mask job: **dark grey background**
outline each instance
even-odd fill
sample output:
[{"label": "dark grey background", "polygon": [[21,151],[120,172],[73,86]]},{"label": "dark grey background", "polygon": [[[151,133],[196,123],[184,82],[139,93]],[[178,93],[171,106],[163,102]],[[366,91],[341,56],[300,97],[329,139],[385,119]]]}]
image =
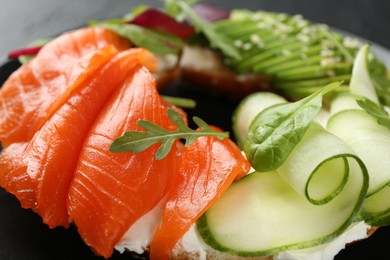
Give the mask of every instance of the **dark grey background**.
[{"label": "dark grey background", "polygon": [[[101,19],[120,16],[128,12],[134,7],[140,4],[147,4],[155,6],[161,6],[160,2],[149,0],[136,1],[126,0],[0,0],[0,61],[4,61],[8,52],[14,49],[20,48],[37,39],[52,36],[64,31],[82,26],[92,19]],[[390,49],[390,0],[384,0],[241,0],[237,1],[217,0],[210,0],[211,3],[215,3],[227,8],[244,7],[252,9],[261,9],[292,14],[301,14],[305,17],[316,22],[325,23],[331,26],[360,36]],[[51,230],[41,223],[41,219],[31,211],[21,209],[16,199],[0,189],[0,259],[98,259],[80,239],[74,226],[68,230],[58,228]],[[339,254],[336,259],[375,259],[390,259],[388,244],[390,237],[390,227],[379,229],[370,239],[349,246]],[[116,253],[113,259],[129,259],[130,254],[120,255]]]},{"label": "dark grey background", "polygon": [[[100,19],[118,16],[126,13],[134,7],[140,4],[147,4],[157,6],[161,5],[158,0],[139,0],[135,1],[127,0],[0,0],[0,58],[5,56],[10,50],[22,47],[34,40],[45,37],[86,24],[90,19]],[[227,8],[244,7],[255,9],[262,9],[293,14],[299,13],[314,21],[328,24],[333,27],[359,35],[390,49],[390,1],[386,0],[241,0],[237,1],[219,0],[211,0],[207,2],[216,3]]]}]

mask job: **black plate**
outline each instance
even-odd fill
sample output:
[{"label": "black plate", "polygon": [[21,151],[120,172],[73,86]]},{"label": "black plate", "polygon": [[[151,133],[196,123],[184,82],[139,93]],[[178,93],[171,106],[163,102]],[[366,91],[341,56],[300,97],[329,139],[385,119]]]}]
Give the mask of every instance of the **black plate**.
[{"label": "black plate", "polygon": [[[75,227],[71,227],[67,230],[61,227],[52,229],[43,224],[41,218],[30,210],[22,209],[18,200],[13,196],[5,192],[6,191],[0,187],[0,259],[20,259],[27,260],[56,259],[60,260],[79,259],[99,259],[83,242],[79,236]],[[221,127],[231,132],[231,116],[236,104],[236,103],[221,97],[198,91],[190,87],[182,87],[173,86],[165,90],[165,94],[192,98],[198,101],[196,110],[187,110],[189,116],[196,115],[204,119],[208,122]],[[378,259],[390,259],[390,251],[388,248],[388,243],[390,236],[390,226],[381,228],[377,231],[368,239],[354,243],[339,253],[335,259],[373,259],[373,255],[380,256]],[[11,60],[4,63],[0,68],[0,86],[5,80],[16,69],[21,65],[15,60]],[[115,252],[112,259],[133,259],[134,257],[129,253],[120,254]]]}]

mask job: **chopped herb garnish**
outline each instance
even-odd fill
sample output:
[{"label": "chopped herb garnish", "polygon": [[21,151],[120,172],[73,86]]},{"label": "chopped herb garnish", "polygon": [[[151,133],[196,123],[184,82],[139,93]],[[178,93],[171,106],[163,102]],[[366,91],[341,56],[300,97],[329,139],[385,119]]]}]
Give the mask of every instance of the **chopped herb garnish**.
[{"label": "chopped herb garnish", "polygon": [[193,120],[199,128],[198,130],[194,130],[188,127],[183,119],[175,109],[168,109],[167,112],[168,116],[178,129],[174,131],[167,130],[159,126],[148,120],[138,120],[136,123],[146,131],[138,131],[132,130],[128,131],[122,136],[114,140],[110,147],[110,151],[115,152],[131,152],[135,154],[143,151],[154,144],[161,143],[161,145],[157,151],[156,158],[158,160],[162,159],[167,156],[170,151],[172,146],[176,140],[181,139],[185,140],[185,146],[189,146],[198,138],[202,136],[214,136],[222,140],[230,135],[228,132],[221,132],[212,128],[204,121],[198,117],[193,117]]}]

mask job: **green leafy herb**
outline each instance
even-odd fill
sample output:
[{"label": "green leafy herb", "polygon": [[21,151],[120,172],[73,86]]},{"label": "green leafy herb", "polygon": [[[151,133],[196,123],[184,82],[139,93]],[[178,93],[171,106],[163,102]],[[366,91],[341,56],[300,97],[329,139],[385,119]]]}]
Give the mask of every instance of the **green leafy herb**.
[{"label": "green leafy herb", "polygon": [[387,106],[390,106],[390,79],[386,71],[382,74],[374,74],[370,72],[370,76],[381,104],[383,104]]},{"label": "green leafy herb", "polygon": [[145,131],[133,131],[135,130],[128,131],[122,136],[113,141],[110,147],[110,151],[115,152],[128,152],[137,153],[143,151],[152,145],[159,143],[161,143],[161,145],[157,151],[156,156],[157,160],[163,159],[169,152],[176,139],[185,139],[185,146],[189,146],[198,138],[202,136],[214,136],[222,140],[230,135],[228,132],[221,132],[214,129],[201,119],[197,117],[192,118],[200,130],[194,130],[188,127],[178,112],[172,109],[168,109],[167,112],[168,116],[177,127],[178,129],[174,131],[171,131],[164,129],[150,121],[146,120],[138,120],[137,124],[142,127]]},{"label": "green leafy herb", "polygon": [[[51,38],[42,38],[44,39],[39,39],[35,41],[28,45],[30,47],[36,47],[43,46],[50,42],[53,39]],[[36,57],[36,55],[23,55],[18,58],[18,59],[21,64],[27,63],[30,60]]]},{"label": "green leafy herb", "polygon": [[328,85],[320,90],[305,98],[296,102],[272,106],[264,110],[255,117],[251,124],[244,146],[244,150],[254,169],[264,172],[277,169],[287,158],[290,153],[302,138],[314,118],[320,110],[322,106],[322,96],[336,87],[340,86],[342,82],[336,82]]},{"label": "green leafy herb", "polygon": [[181,39],[171,34],[155,31],[131,24],[118,24],[104,23],[100,23],[95,25],[103,26],[128,39],[137,46],[145,48],[158,55],[173,54],[179,54],[181,51],[184,45]]},{"label": "green leafy herb", "polygon": [[376,58],[372,52],[370,52],[370,56],[366,57],[368,58],[372,55],[373,57],[367,61],[368,63],[369,74],[373,85],[374,85],[376,92],[381,104],[383,104],[387,106],[390,106],[390,74],[388,73],[386,65],[384,64]]},{"label": "green leafy herb", "polygon": [[227,56],[237,60],[241,60],[241,56],[239,52],[233,44],[232,40],[217,32],[213,24],[207,22],[202,20],[185,1],[175,1],[178,7],[190,18],[192,23],[197,30],[203,32],[204,34],[210,42],[211,47],[219,49]]},{"label": "green leafy herb", "polygon": [[389,114],[385,111],[384,107],[366,98],[362,99],[358,99],[357,101],[358,105],[362,108],[369,114],[375,118],[376,118],[378,123],[390,129],[390,119]]},{"label": "green leafy herb", "polygon": [[[164,12],[179,21],[184,21],[187,15],[186,13],[181,10],[177,3],[179,1],[175,0],[162,0],[162,1],[164,4]],[[201,1],[202,0],[180,0],[185,2],[190,6],[191,6]]]},{"label": "green leafy herb", "polygon": [[127,21],[131,21],[132,20],[136,17],[150,8],[150,6],[146,5],[140,5],[130,10],[132,11],[128,13],[123,16],[123,19]]},{"label": "green leafy herb", "polygon": [[21,64],[24,64],[36,57],[36,55],[23,55],[19,57],[18,60]]},{"label": "green leafy herb", "polygon": [[101,21],[102,20],[91,20],[88,22],[88,26],[93,27],[97,26],[110,24],[111,25],[121,25],[127,22],[128,20],[126,18],[122,17],[118,18],[112,18]]}]

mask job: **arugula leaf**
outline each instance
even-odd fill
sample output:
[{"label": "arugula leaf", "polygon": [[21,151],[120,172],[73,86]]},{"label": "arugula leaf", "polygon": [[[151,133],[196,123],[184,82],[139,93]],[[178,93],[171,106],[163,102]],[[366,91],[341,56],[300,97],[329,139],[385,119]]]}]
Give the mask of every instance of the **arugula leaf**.
[{"label": "arugula leaf", "polygon": [[100,23],[95,25],[103,26],[111,30],[128,39],[137,46],[145,48],[158,55],[172,54],[176,54],[176,55],[180,53],[184,45],[180,38],[173,35],[147,29],[140,26],[135,25],[131,24],[120,24]]},{"label": "arugula leaf", "polygon": [[241,60],[241,55],[233,44],[232,40],[217,32],[213,24],[207,22],[201,19],[197,13],[185,2],[181,1],[177,1],[177,6],[190,18],[192,23],[198,31],[202,31],[210,42],[210,46],[221,50],[225,55],[237,60]]},{"label": "arugula leaf", "polygon": [[377,119],[378,124],[379,124],[386,127],[386,128],[390,129],[390,119],[389,115],[384,108],[384,107],[366,98],[362,99],[358,99],[357,102],[359,106],[365,110],[368,114]]},{"label": "arugula leaf", "polygon": [[314,118],[320,110],[322,106],[322,96],[337,87],[341,85],[341,82],[335,82],[326,86],[320,90],[305,98],[294,103],[280,104],[272,106],[264,110],[255,117],[251,124],[244,146],[244,150],[248,159],[255,170],[263,172],[275,170],[285,161],[294,148],[302,138]]},{"label": "arugula leaf", "polygon": [[152,145],[159,143],[161,143],[161,145],[157,151],[156,158],[158,160],[162,159],[167,156],[176,139],[185,139],[185,146],[189,146],[198,138],[202,136],[214,136],[222,140],[230,135],[228,132],[221,132],[214,129],[201,119],[197,117],[192,118],[200,129],[198,130],[194,130],[188,127],[177,111],[169,108],[167,111],[168,116],[178,128],[176,131],[171,131],[164,129],[150,121],[146,120],[138,120],[137,124],[147,131],[133,131],[135,130],[128,131],[122,136],[114,140],[110,147],[110,151],[115,152],[128,152],[137,153],[143,151]]}]

